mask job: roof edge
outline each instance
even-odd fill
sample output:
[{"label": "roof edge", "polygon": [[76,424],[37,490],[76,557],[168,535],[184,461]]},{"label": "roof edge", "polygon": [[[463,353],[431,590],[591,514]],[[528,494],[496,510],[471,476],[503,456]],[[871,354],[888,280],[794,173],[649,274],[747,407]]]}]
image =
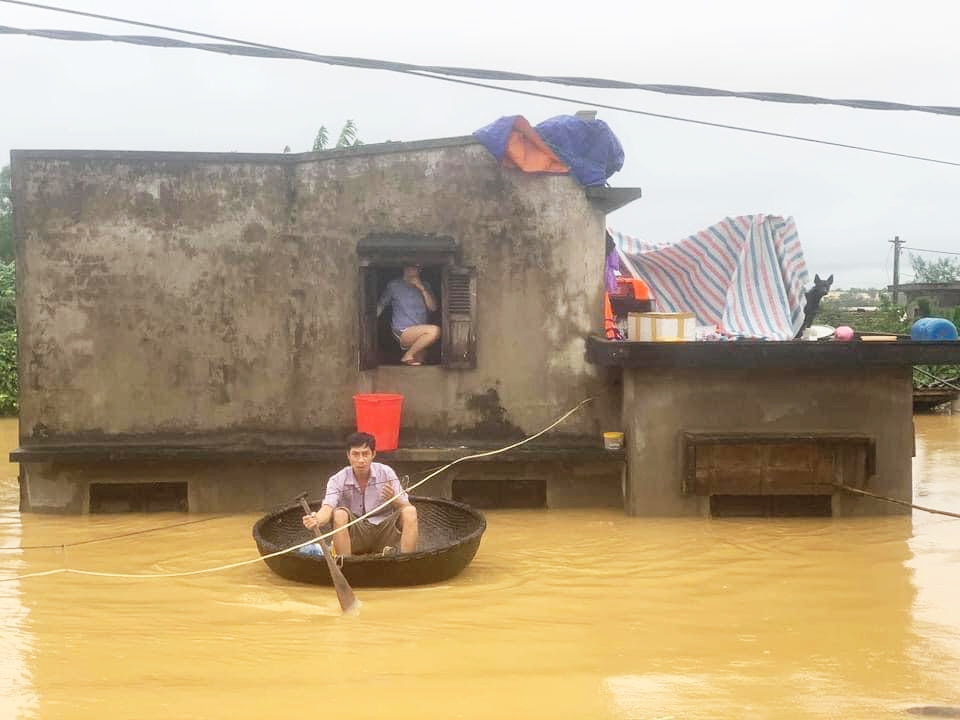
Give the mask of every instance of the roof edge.
[{"label": "roof edge", "polygon": [[10,152],[11,162],[18,160],[48,160],[101,161],[106,160],[127,161],[131,160],[172,161],[182,160],[230,163],[286,163],[295,164],[351,157],[371,156],[467,146],[480,144],[476,138],[471,135],[403,142],[395,141],[313,152],[295,153],[257,153],[172,151],[45,149],[15,149]]},{"label": "roof edge", "polygon": [[585,194],[592,204],[597,208],[608,214],[614,212],[619,209],[642,197],[641,189],[637,187],[611,187],[591,186],[585,188]]}]

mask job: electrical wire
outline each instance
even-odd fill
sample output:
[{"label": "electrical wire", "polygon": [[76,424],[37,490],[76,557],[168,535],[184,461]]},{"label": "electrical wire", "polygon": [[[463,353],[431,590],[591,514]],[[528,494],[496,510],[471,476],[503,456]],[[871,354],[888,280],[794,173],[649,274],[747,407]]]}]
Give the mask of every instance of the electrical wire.
[{"label": "electrical wire", "polygon": [[601,78],[570,76],[547,76],[516,72],[475,68],[413,64],[387,60],[342,56],[333,56],[305,53],[271,45],[219,35],[113,16],[19,0],[0,0],[4,3],[172,32],[305,56],[309,55],[313,60],[333,65],[401,72],[414,71],[459,77],[503,81],[538,82],[596,89],[615,89],[636,90],[691,97],[712,97],[735,98],[780,103],[830,105],[859,109],[891,111],[914,111],[941,115],[960,116],[960,106],[919,105],[885,101],[854,99],[836,99],[807,95],[777,92],[735,91],[695,86],[664,84],[646,84]]},{"label": "electrical wire", "polygon": [[[616,105],[583,100],[575,98],[512,88],[423,72],[404,70],[405,74],[499,91],[605,109],[710,127],[866,152],[951,166],[960,167],[959,162],[789,134],[640,110]],[[80,41],[111,41],[143,46],[188,49],[193,49],[239,56],[305,60],[315,62],[327,62],[324,60],[316,60],[311,54],[285,50],[277,51],[252,46],[190,43],[172,38],[153,36],[123,36],[62,30],[33,30],[0,26],[0,35],[25,35],[57,40]]]},{"label": "electrical wire", "polygon": [[909,246],[904,246],[904,249],[911,250],[917,252],[922,252],[947,255],[960,256],[960,252],[936,250],[916,248]]}]

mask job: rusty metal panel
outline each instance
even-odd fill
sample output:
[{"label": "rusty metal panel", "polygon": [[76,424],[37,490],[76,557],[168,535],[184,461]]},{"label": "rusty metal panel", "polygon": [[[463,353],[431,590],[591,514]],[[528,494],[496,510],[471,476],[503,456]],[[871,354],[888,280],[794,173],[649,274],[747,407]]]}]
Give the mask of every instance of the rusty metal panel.
[{"label": "rusty metal panel", "polygon": [[784,435],[750,434],[721,435],[684,433],[683,457],[685,462],[683,488],[684,493],[704,496],[719,495],[760,495],[779,496],[832,495],[838,480],[855,487],[866,483],[874,460],[875,446],[872,438],[853,435],[849,436],[805,434]]},{"label": "rusty metal panel", "polygon": [[710,492],[719,494],[744,495],[760,494],[765,480],[763,456],[763,449],[754,445],[742,444],[718,445],[712,447],[712,459]]}]

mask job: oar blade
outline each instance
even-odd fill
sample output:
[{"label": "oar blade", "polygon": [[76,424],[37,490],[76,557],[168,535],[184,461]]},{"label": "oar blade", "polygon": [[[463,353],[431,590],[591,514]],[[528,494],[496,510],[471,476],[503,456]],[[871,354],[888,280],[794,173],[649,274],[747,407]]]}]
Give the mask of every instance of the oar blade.
[{"label": "oar blade", "polygon": [[[330,545],[323,539],[319,540],[323,553],[341,608],[344,613],[358,609],[358,602],[352,589],[342,571],[333,558]],[[303,494],[298,499],[302,508],[307,515],[313,512]],[[322,534],[319,528],[314,528],[315,535],[319,538]]]}]

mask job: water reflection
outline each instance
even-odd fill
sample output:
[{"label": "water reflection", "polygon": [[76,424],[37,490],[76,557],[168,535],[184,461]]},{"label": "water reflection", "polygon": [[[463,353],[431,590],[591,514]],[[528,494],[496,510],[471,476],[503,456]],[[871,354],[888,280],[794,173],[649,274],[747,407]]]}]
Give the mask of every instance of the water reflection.
[{"label": "water reflection", "polygon": [[[364,607],[357,618],[341,618],[333,590],[289,583],[258,563],[222,573],[164,581],[61,576],[23,580],[14,596],[0,583],[6,621],[0,668],[19,667],[5,680],[16,705],[0,706],[4,717],[114,718],[120,706],[137,718],[215,718],[345,713],[354,718],[598,718],[893,718],[917,704],[960,704],[956,686],[960,623],[949,589],[960,581],[960,522],[927,516],[844,519],[750,520],[632,519],[617,512],[489,512],[487,535],[474,562],[462,576],[439,586],[394,590],[357,590]],[[256,556],[250,530],[256,515],[234,516],[101,543],[30,551],[0,560],[2,573],[44,570],[62,565],[114,572],[170,572],[214,566]],[[23,516],[17,514],[15,482],[3,484],[2,531],[6,544],[53,545],[180,523],[183,515]],[[957,509],[957,420],[942,416],[918,419],[917,493],[924,504]]]},{"label": "water reflection", "polygon": [[[914,521],[916,531],[910,539],[911,558],[908,564],[913,571],[917,594],[913,609],[913,622],[925,641],[916,649],[928,662],[937,664],[945,677],[960,678],[960,625],[955,621],[958,613],[946,614],[945,608],[956,607],[957,569],[960,565],[960,519],[915,512]],[[960,513],[960,415],[922,415],[915,417],[916,437],[916,456],[914,462],[914,503]],[[956,702],[957,686],[951,683]]]},{"label": "water reflection", "polygon": [[[0,615],[3,619],[4,632],[0,636],[0,718],[27,717],[36,706],[37,700],[28,667],[28,656],[31,652],[30,635],[27,631],[28,615],[24,604],[22,584],[18,582],[0,583]],[[5,456],[0,462],[0,548],[15,548],[21,546],[21,532],[17,478],[18,466],[8,463]],[[3,576],[16,575],[26,571],[27,565],[20,552],[0,550],[0,572]],[[7,451],[18,444],[18,426],[16,420],[8,419],[0,420],[0,447]]]},{"label": "water reflection", "polygon": [[605,684],[617,707],[629,717],[710,718],[721,717],[873,717],[902,700],[902,689],[919,683],[925,671],[910,660],[910,649],[916,641],[909,617],[914,591],[907,569],[909,518],[886,518],[873,521],[711,523],[703,542],[717,549],[678,603],[665,606],[665,597],[654,601],[648,611],[664,616],[648,627],[644,637],[652,657],[634,661],[634,671],[608,678]]}]

